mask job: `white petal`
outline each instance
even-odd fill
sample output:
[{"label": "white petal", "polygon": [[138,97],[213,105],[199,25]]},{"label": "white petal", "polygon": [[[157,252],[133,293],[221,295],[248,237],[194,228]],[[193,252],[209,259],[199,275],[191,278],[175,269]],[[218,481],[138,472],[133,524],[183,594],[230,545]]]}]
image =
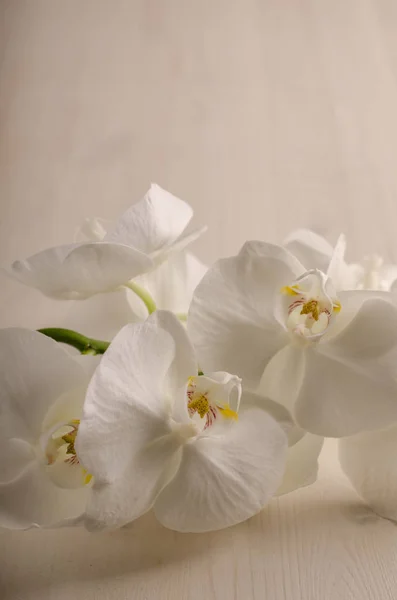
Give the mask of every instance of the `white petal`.
[{"label": "white petal", "polygon": [[241,402],[242,409],[248,408],[250,406],[258,407],[267,412],[272,418],[276,420],[285,433],[287,433],[289,445],[293,445],[303,437],[304,433],[301,429],[296,426],[289,411],[285,407],[265,396],[260,394],[247,391],[243,391]]},{"label": "white petal", "polygon": [[202,532],[215,530],[230,526],[245,520],[257,513],[271,498],[280,483],[284,469],[287,442],[285,434],[276,422],[265,412],[255,407],[240,411],[239,421],[215,428],[217,433],[209,434],[213,427],[208,428],[208,436],[203,435],[185,445],[181,463],[176,475],[160,494],[155,503],[154,510],[159,521],[168,528],[183,532]]},{"label": "white petal", "polygon": [[20,476],[9,483],[0,484],[0,526],[12,529],[25,529],[34,525],[45,526],[56,525],[63,520],[76,518],[84,511],[88,489],[84,487],[72,490],[60,488],[53,484],[46,472],[45,468],[34,460],[26,468]]},{"label": "white petal", "polygon": [[197,385],[196,390],[201,392],[207,396],[210,403],[218,406],[229,405],[232,410],[238,413],[242,392],[241,378],[226,372],[219,371],[212,373],[207,373],[201,376],[196,379]]},{"label": "white petal", "polygon": [[157,185],[153,183],[149,190],[141,201],[130,207],[121,217],[112,231],[106,235],[105,240],[128,245],[148,255],[159,250],[169,247],[183,232],[193,216],[193,210],[188,204],[174,196]]},{"label": "white petal", "polygon": [[297,278],[307,270],[302,263],[288,250],[282,246],[261,241],[246,241],[239,252],[240,256],[248,255],[248,256],[265,258],[280,261],[289,268],[291,273],[293,274],[293,279]]},{"label": "white petal", "polygon": [[102,241],[104,238],[108,229],[111,227],[111,222],[95,217],[90,218],[86,218],[83,222],[80,228],[77,230],[74,241],[76,242],[95,241]]},{"label": "white petal", "polygon": [[181,453],[179,440],[173,435],[167,435],[129,458],[129,464],[119,478],[111,484],[94,482],[86,514],[86,527],[90,530],[119,527],[138,518],[150,509],[162,488],[166,485],[178,467]]},{"label": "white petal", "polygon": [[325,438],[307,433],[299,440],[299,441],[288,449],[286,468],[282,483],[277,491],[277,495],[282,495],[293,491],[298,488],[310,485],[316,481],[318,472],[318,460]]},{"label": "white petal", "polygon": [[386,264],[381,268],[380,273],[381,287],[386,290],[390,290],[397,279],[397,265],[391,264]]},{"label": "white petal", "polygon": [[226,371],[242,377],[247,387],[256,387],[267,364],[274,354],[287,343],[288,335],[275,318],[275,299],[282,287],[294,280],[296,275],[287,259],[277,256],[259,257],[245,252],[236,257],[219,260],[207,273],[197,287],[194,294],[188,317],[188,330],[196,349],[200,365],[204,372],[211,371]]},{"label": "white petal", "polygon": [[304,229],[300,229],[291,233],[284,241],[283,245],[305,266],[305,270],[316,268],[324,272],[326,272],[333,253],[333,247],[326,239],[310,230]]},{"label": "white petal", "polygon": [[327,437],[342,437],[363,431],[383,427],[397,419],[397,385],[393,372],[393,366],[370,360],[347,360],[343,357],[326,355],[309,348],[306,352],[306,367],[303,381],[295,407],[295,418],[298,424],[309,432]]},{"label": "white petal", "polygon": [[138,250],[121,244],[97,242],[91,243],[62,246],[47,249],[25,260],[14,262],[9,273],[14,278],[24,284],[38,289],[45,295],[59,299],[82,299],[101,292],[112,291],[132,278],[150,269],[152,265],[152,261]]},{"label": "white petal", "polygon": [[86,382],[86,377],[82,368],[61,346],[49,338],[37,332],[16,328],[0,330],[0,427],[1,435],[8,438],[16,437],[28,440],[37,441],[40,434],[43,420],[47,412],[60,396],[68,391],[81,386]]},{"label": "white petal", "polygon": [[397,447],[397,426],[395,425],[387,429],[361,434],[339,440],[339,457],[342,468],[358,493],[371,507],[377,514],[390,519],[397,520],[397,463],[396,459]]},{"label": "white petal", "polygon": [[4,439],[3,436],[0,440],[0,455],[1,459],[0,464],[0,483],[8,482],[16,478],[21,472],[35,457],[34,451],[31,445],[23,440],[14,438],[10,439]]},{"label": "white petal", "polygon": [[[157,260],[165,256],[170,256],[173,254],[178,253],[183,251],[191,244],[204,234],[208,230],[208,226],[203,226],[182,234],[168,249],[166,253],[159,251]],[[156,253],[153,257],[156,263]]]},{"label": "white petal", "polygon": [[[187,382],[189,377],[198,375],[198,367],[194,349],[185,329],[178,319],[173,313],[166,311],[156,311],[147,319],[147,323],[151,323],[157,327],[163,329],[171,335],[175,344],[175,352],[174,359],[168,371],[169,387],[174,392],[182,387],[186,389]],[[184,414],[187,409],[185,408]]]},{"label": "white petal", "polygon": [[[139,321],[131,306],[130,301],[131,297],[136,298],[136,295],[131,291],[127,289],[122,289],[118,291],[98,294],[84,300],[69,301],[67,314],[60,325],[64,327],[78,331],[89,337],[105,340],[112,340],[121,328],[130,323]],[[137,301],[142,304],[141,300],[137,297]]]},{"label": "white petal", "polygon": [[[367,292],[362,292],[364,299],[353,318],[346,317],[347,325],[342,328],[338,322],[338,334],[324,339],[324,343],[319,345],[327,352],[343,357],[354,359],[371,359],[385,355],[397,345],[397,306],[391,295],[385,293],[383,297],[367,297]],[[346,307],[342,304],[341,316]],[[356,297],[361,293],[356,291]]]},{"label": "white petal", "polygon": [[207,267],[203,264],[193,255],[189,253],[181,252],[179,253],[171,253],[167,259],[155,269],[137,279],[138,283],[147,289],[154,299],[158,308],[172,311],[176,313],[186,314],[190,305],[194,289],[207,271]]},{"label": "white petal", "polygon": [[126,472],[137,454],[149,443],[171,431],[168,422],[168,415],[171,408],[166,406],[167,395],[171,404],[172,398],[167,383],[167,375],[175,357],[175,343],[170,334],[154,325],[147,323],[126,326],[120,331],[103,357],[88,387],[83,414],[75,446],[80,461],[89,473],[94,476],[97,484],[114,482]]}]

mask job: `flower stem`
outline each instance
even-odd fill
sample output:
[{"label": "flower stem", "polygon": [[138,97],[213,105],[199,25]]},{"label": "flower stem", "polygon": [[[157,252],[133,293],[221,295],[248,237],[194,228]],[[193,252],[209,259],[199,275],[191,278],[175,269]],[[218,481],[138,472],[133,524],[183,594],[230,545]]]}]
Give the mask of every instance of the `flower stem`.
[{"label": "flower stem", "polygon": [[106,351],[110,344],[110,342],[97,340],[95,339],[89,338],[73,330],[60,328],[44,328],[37,331],[58,342],[70,345],[78,350],[83,354],[97,355],[102,354]]},{"label": "flower stem", "polygon": [[147,309],[149,314],[152,314],[156,309],[156,304],[154,300],[147,290],[139,285],[132,280],[125,284],[125,288],[126,287],[130,289],[142,300],[145,305]]}]

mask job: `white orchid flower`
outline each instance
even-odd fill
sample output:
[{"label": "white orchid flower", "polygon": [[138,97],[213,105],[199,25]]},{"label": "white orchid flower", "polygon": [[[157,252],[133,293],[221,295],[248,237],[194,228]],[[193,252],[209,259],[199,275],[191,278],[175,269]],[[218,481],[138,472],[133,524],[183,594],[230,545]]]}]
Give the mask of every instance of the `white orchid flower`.
[{"label": "white orchid flower", "polygon": [[23,329],[11,328],[0,331],[0,527],[24,529],[34,526],[53,526],[79,517],[85,511],[90,476],[80,465],[75,451],[74,444],[85,394],[94,358],[84,357],[85,363],[91,366],[87,371],[79,361],[74,359],[54,341],[36,332]]},{"label": "white orchid flower", "polygon": [[[113,228],[106,233],[101,241],[78,242],[73,244],[47,249],[25,260],[13,262],[10,273],[14,278],[25,284],[36,288],[48,296],[59,299],[84,299],[99,293],[114,291],[122,286],[128,286],[145,300],[144,291],[137,289],[132,279],[149,271],[166,260],[169,255],[183,249],[205,230],[201,229],[187,234],[186,229],[193,215],[192,207],[156,185],[152,185],[144,198],[125,212]],[[100,237],[104,232],[96,221],[95,235]],[[91,233],[95,230],[91,226]]]},{"label": "white orchid flower", "polygon": [[367,432],[339,440],[339,458],[343,470],[360,496],[369,504],[374,511],[383,517],[397,521],[397,465],[396,461],[397,445],[397,424],[395,423],[385,429],[371,432]]},{"label": "white orchid flower", "polygon": [[[338,264],[332,275],[333,283],[336,290],[353,290],[351,289],[389,291],[397,278],[397,265],[385,263],[384,259],[376,254],[365,256],[359,263],[347,263],[344,258],[345,246],[339,258]],[[291,233],[284,241],[283,246],[291,252],[307,268],[317,268],[327,273],[334,252],[333,248],[325,238],[309,230],[300,229]]]},{"label": "white orchid flower", "polygon": [[[143,320],[148,317],[148,309],[139,296],[134,293],[127,286],[116,291],[104,294],[98,294],[83,301],[73,301],[68,303],[68,311],[61,324],[69,328],[84,331],[87,335],[111,340],[121,328],[126,324]],[[147,273],[134,278],[133,284],[142,290],[146,290],[154,301],[157,309],[169,310],[178,315],[181,320],[185,320],[195,287],[196,287],[208,268],[189,252],[176,250],[169,253],[167,259]],[[97,219],[91,219],[86,221],[80,230],[79,239],[89,239],[98,241],[106,235],[106,228],[109,224]]]},{"label": "white orchid flower", "polygon": [[88,472],[94,476],[91,498],[87,508],[86,523],[88,528],[117,527],[136,519],[153,507],[158,520],[166,527],[179,531],[200,532],[224,528],[247,519],[262,509],[278,488],[284,471],[287,440],[283,425],[262,408],[243,400],[240,407],[241,383],[239,378],[224,372],[198,374],[198,367],[194,352],[183,326],[171,312],[156,311],[146,322],[127,326],[118,334],[104,356],[89,386],[76,444],[77,453]]},{"label": "white orchid flower", "polygon": [[284,404],[290,411],[301,428],[319,436],[341,437],[386,426],[397,418],[397,376],[395,365],[397,354],[397,309],[392,294],[367,291],[343,291],[336,295],[330,279],[318,269],[306,271],[299,261],[284,248],[260,242],[247,242],[238,256],[218,261],[208,272],[196,289],[188,316],[188,330],[195,345],[200,363],[204,371],[221,370],[232,372],[243,378],[244,384],[252,389],[273,389],[269,397]]}]

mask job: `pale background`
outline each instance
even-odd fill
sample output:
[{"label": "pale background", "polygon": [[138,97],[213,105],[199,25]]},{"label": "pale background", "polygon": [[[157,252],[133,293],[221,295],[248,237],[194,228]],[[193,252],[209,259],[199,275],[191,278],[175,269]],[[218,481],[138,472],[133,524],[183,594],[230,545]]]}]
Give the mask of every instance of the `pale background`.
[{"label": "pale background", "polygon": [[[82,218],[93,215],[112,218],[141,197],[153,180],[194,205],[196,224],[210,224],[209,232],[194,247],[204,261],[235,252],[247,237],[279,241],[291,228],[306,225],[335,237],[342,230],[349,236],[351,257],[372,250],[397,261],[397,1],[385,0],[0,0],[0,252],[3,265],[53,244],[69,242]],[[183,535],[164,530],[149,514],[130,529],[94,536],[82,531],[38,531],[0,534],[0,600],[202,600],[335,600],[384,600],[397,598],[397,526],[374,515],[359,499],[337,467],[334,442],[329,442],[323,457],[319,483],[276,501],[247,523],[215,534]],[[0,299],[0,326],[54,324],[64,308],[2,277]]]}]

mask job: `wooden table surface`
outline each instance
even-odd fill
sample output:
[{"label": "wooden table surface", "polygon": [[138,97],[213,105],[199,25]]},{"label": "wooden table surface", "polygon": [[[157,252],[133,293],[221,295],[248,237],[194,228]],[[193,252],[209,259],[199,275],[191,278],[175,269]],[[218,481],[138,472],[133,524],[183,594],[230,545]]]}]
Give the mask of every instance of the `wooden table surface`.
[{"label": "wooden table surface", "polygon": [[[142,195],[152,180],[193,204],[197,224],[209,223],[209,233],[194,245],[196,253],[206,262],[236,252],[246,238],[279,241],[294,227],[309,226],[335,239],[340,230],[348,234],[350,257],[374,250],[397,262],[397,3],[393,0],[63,0],[1,0],[0,5],[0,254],[3,265],[47,246],[70,241],[79,222],[91,215],[113,218]],[[395,600],[397,596],[397,526],[374,515],[357,496],[337,466],[335,441],[328,441],[322,456],[319,482],[308,488],[274,501],[265,511],[243,524],[215,534],[184,535],[164,530],[150,513],[128,529],[94,536],[81,530],[0,532],[0,599],[5,600],[219,600]],[[66,307],[2,277],[0,292],[0,326],[56,324]]]}]

